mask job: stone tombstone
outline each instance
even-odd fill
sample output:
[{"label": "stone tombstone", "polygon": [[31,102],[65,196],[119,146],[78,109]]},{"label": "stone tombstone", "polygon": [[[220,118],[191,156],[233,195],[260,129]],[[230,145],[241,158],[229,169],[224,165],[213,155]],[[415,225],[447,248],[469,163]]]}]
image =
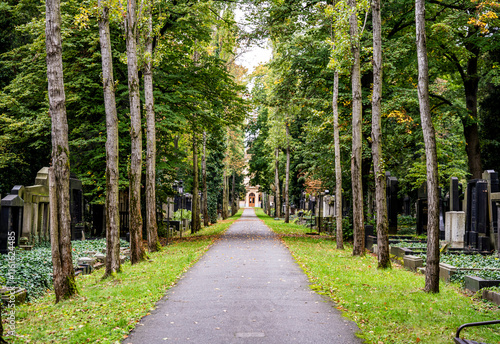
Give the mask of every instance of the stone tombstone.
[{"label": "stone tombstone", "polygon": [[418,195],[416,209],[417,218],[416,231],[418,235],[427,234],[428,211],[427,188],[427,184],[428,183],[424,182],[418,191]]},{"label": "stone tombstone", "polygon": [[407,216],[411,216],[411,200],[409,196],[407,195],[406,194],[403,201],[404,215]]},{"label": "stone tombstone", "polygon": [[28,237],[30,244],[43,241],[48,241],[50,237],[49,208],[49,194],[48,171],[48,167],[44,167],[38,171],[35,181],[35,185],[26,187],[25,189],[23,223],[22,236]]},{"label": "stone tombstone", "polygon": [[24,196],[24,186],[17,185],[12,189],[11,194],[8,195],[1,200],[0,221],[0,253],[8,253],[9,249],[9,236],[14,236],[14,246],[18,246],[20,235],[22,232],[23,212],[24,202],[23,198]]},{"label": "stone tombstone", "polygon": [[[498,173],[493,170],[485,170],[482,176],[488,183],[488,190],[489,194],[500,192]],[[498,216],[496,202],[492,201],[491,197],[488,203],[489,209],[489,221],[490,225],[491,233],[498,233]]]},{"label": "stone tombstone", "polygon": [[325,195],[323,201],[323,216],[326,217],[335,217],[335,196],[331,195]]},{"label": "stone tombstone", "polygon": [[75,175],[71,175],[69,183],[70,189],[70,206],[71,228],[71,232],[72,240],[81,240],[83,237],[84,228],[83,221],[83,196],[82,183]]},{"label": "stone tombstone", "polygon": [[450,204],[449,209],[451,211],[458,211],[460,210],[459,201],[459,185],[458,178],[456,177],[452,177],[450,178],[449,199]]},{"label": "stone tombstone", "polygon": [[467,190],[466,221],[466,231],[464,240],[465,246],[470,249],[485,251],[489,250],[490,246],[488,219],[488,185],[487,181],[479,179],[468,180]]},{"label": "stone tombstone", "polygon": [[396,234],[397,232],[398,221],[397,218],[399,206],[398,195],[398,181],[396,177],[391,177],[389,172],[386,172],[386,190],[387,206],[387,210],[389,226],[389,234]]}]

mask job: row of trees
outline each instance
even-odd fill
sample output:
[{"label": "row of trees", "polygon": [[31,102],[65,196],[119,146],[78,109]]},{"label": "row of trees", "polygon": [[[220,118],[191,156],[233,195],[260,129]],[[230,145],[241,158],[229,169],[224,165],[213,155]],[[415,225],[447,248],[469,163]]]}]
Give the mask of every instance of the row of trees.
[{"label": "row of trees", "polygon": [[[401,196],[408,193],[414,200],[418,188],[427,181],[429,196],[429,231],[426,291],[439,292],[438,277],[439,258],[437,214],[438,186],[446,187],[451,176],[466,178],[480,178],[483,167],[499,170],[500,166],[490,147],[498,144],[498,137],[492,134],[490,126],[497,126],[491,120],[499,110],[491,105],[496,93],[498,54],[498,15],[500,7],[497,1],[433,1],[395,0],[275,1],[264,0],[255,2],[253,18],[258,28],[254,33],[257,37],[269,37],[273,50],[273,60],[253,74],[253,94],[258,116],[249,126],[252,158],[250,166],[254,181],[266,191],[278,193],[284,188],[286,205],[288,182],[292,202],[297,205],[302,192],[311,193],[324,189],[335,190],[339,215],[343,194],[350,206],[354,238],[354,255],[364,254],[364,221],[376,217],[379,252],[379,267],[389,267],[385,197],[385,171],[399,178]],[[337,218],[337,246],[342,249],[342,221]],[[292,171],[289,182],[287,176]]]},{"label": "row of trees", "polygon": [[[116,1],[108,0],[68,1],[50,0],[43,3],[37,0],[3,2],[0,18],[3,43],[0,52],[0,114],[0,192],[5,193],[15,184],[30,185],[37,171],[50,162],[51,234],[56,302],[77,293],[72,263],[68,189],[70,169],[83,181],[85,196],[91,203],[105,204],[107,247],[106,277],[120,272],[118,195],[120,189],[129,191],[131,254],[132,265],[147,257],[142,242],[143,226],[147,231],[149,252],[160,249],[157,224],[157,202],[173,194],[173,181],[183,179],[186,191],[193,193],[193,229],[200,229],[199,208],[203,207],[205,225],[216,222],[218,210],[227,218],[230,199],[235,203],[242,179],[243,143],[242,123],[247,109],[243,79],[245,69],[234,62],[239,43],[239,29],[234,20],[234,5],[223,1]],[[200,189],[204,195],[204,205],[199,204]]]}]

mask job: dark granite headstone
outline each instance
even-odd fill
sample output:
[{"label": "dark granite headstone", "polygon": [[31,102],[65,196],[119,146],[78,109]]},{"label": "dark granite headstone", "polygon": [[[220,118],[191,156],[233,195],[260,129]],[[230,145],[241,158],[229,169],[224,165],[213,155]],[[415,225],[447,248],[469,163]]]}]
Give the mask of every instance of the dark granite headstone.
[{"label": "dark granite headstone", "polygon": [[485,248],[486,245],[484,240],[479,237],[489,237],[488,214],[488,184],[485,180],[477,179],[472,180],[468,181],[467,194],[466,221],[465,246],[471,249],[476,249]]},{"label": "dark granite headstone", "polygon": [[459,211],[460,207],[459,206],[459,187],[458,178],[456,177],[451,177],[450,180],[449,198],[450,204],[450,211]]},{"label": "dark granite headstone", "polygon": [[404,200],[404,215],[407,216],[411,216],[411,200],[409,196],[407,195],[405,195]]},{"label": "dark granite headstone", "polygon": [[389,227],[389,234],[396,234],[398,225],[397,221],[397,217],[399,205],[398,198],[398,181],[396,177],[392,177],[386,173],[386,189],[387,207]]},{"label": "dark granite headstone", "polygon": [[8,253],[9,249],[9,241],[11,242],[11,246],[19,246],[19,238],[22,231],[23,208],[24,202],[22,198],[24,195],[24,186],[15,186],[12,190],[10,194],[5,197],[1,200],[0,221],[0,253]]},{"label": "dark granite headstone", "polygon": [[83,223],[83,199],[82,182],[75,177],[77,176],[70,176],[70,206],[71,226],[72,240],[81,240],[82,238],[84,228]]},{"label": "dark granite headstone", "polygon": [[418,235],[427,234],[428,211],[427,190],[427,184],[428,183],[424,182],[418,191],[418,196],[416,209],[417,217],[417,222],[416,231]]}]

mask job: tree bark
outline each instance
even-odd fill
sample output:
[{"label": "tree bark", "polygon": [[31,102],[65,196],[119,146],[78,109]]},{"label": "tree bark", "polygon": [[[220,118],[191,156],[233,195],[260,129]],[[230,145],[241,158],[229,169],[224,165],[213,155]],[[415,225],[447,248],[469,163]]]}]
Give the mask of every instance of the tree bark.
[{"label": "tree bark", "polygon": [[237,206],[236,187],[236,182],[235,177],[236,173],[237,172],[233,171],[232,176],[232,182],[231,201],[231,215],[233,216],[236,214],[237,210]]},{"label": "tree bark", "polygon": [[119,220],[119,148],[118,123],[115,96],[111,44],[110,40],[109,17],[109,8],[99,0],[98,5],[100,9],[99,28],[102,62],[103,84],[104,98],[106,117],[107,139],[106,144],[106,265],[105,276],[113,275],[120,271],[121,267],[120,263]]},{"label": "tree bark", "polygon": [[193,124],[193,190],[192,207],[191,232],[194,233],[198,232],[200,230],[199,205],[198,195],[199,191],[199,180],[198,161],[198,157],[196,137],[196,130]]},{"label": "tree bark", "polygon": [[471,174],[473,179],[478,179],[482,178],[482,168],[480,147],[478,125],[478,111],[477,107],[478,99],[478,87],[479,83],[478,68],[478,62],[480,50],[472,44],[466,44],[465,46],[472,55],[467,62],[467,71],[463,81],[466,101],[466,107],[468,112],[466,118],[463,120],[464,134],[467,145],[466,146],[466,151],[468,158],[469,171]]},{"label": "tree bark", "polygon": [[155,187],[156,183],[156,134],[154,105],[153,86],[152,60],[153,52],[152,5],[149,1],[147,4],[148,8],[147,12],[148,14],[146,45],[146,61],[144,71],[144,90],[145,102],[147,134],[146,163],[146,220],[148,247],[150,252],[155,252],[161,249],[161,245],[158,236],[157,220],[156,215],[156,191]]},{"label": "tree bark", "polygon": [[352,13],[349,20],[350,24],[351,49],[353,57],[353,63],[351,71],[352,85],[352,150],[351,167],[353,202],[353,233],[354,237],[353,248],[353,255],[358,256],[364,255],[365,247],[363,211],[362,169],[362,100],[361,83],[360,60],[360,53],[357,18],[356,0],[349,0],[349,5],[352,9]]},{"label": "tree bark", "polygon": [[334,131],[335,166],[335,177],[336,181],[335,192],[336,226],[336,245],[337,249],[344,249],[343,240],[342,217],[342,172],[340,152],[339,118],[338,105],[339,81],[339,74],[337,70],[334,73],[334,83],[332,105],[333,109]]},{"label": "tree bark", "polygon": [[386,269],[391,266],[389,254],[388,223],[385,168],[383,160],[382,137],[381,105],[382,91],[382,52],[381,23],[380,0],[372,0],[373,45],[373,83],[372,106],[372,152],[374,168],[375,182],[376,215],[377,245],[378,268]]},{"label": "tree bark", "polygon": [[128,82],[130,109],[131,125],[130,131],[131,139],[131,151],[129,181],[130,231],[131,264],[135,264],[145,259],[145,252],[142,243],[142,220],[140,198],[142,158],[142,140],[139,83],[137,64],[137,51],[136,46],[137,32],[136,9],[136,0],[128,0],[127,5],[126,30],[127,61],[128,69]]},{"label": "tree bark", "polygon": [[49,111],[52,123],[52,166],[49,170],[50,212],[50,231],[52,255],[54,289],[56,297],[56,303],[62,299],[66,299],[78,293],[76,286],[72,260],[71,237],[71,225],[69,191],[70,164],[69,159],[68,130],[65,102],[65,96],[63,76],[60,1],[60,0],[46,0],[46,33],[47,70],[49,105]]},{"label": "tree bark", "polygon": [[228,192],[227,173],[227,167],[224,167],[223,178],[223,191],[222,210],[222,216],[223,220],[227,219],[228,217]]},{"label": "tree bark", "polygon": [[275,151],[275,203],[275,217],[279,218],[280,217],[281,217],[280,197],[279,174],[279,148],[276,148]]},{"label": "tree bark", "polygon": [[205,130],[203,133],[203,148],[202,163],[201,161],[202,167],[202,179],[203,197],[202,208],[204,224],[205,227],[209,226],[208,202],[207,177],[207,170],[206,161],[207,157],[206,154],[207,134]]},{"label": "tree bark", "polygon": [[286,138],[287,142],[286,157],[286,162],[285,183],[285,188],[284,192],[285,202],[285,218],[284,222],[289,223],[290,212],[289,197],[289,188],[290,166],[290,140],[289,125],[290,124],[286,123]]},{"label": "tree bark", "polygon": [[439,209],[438,186],[438,172],[435,133],[431,118],[428,88],[428,66],[426,42],[425,21],[425,0],[416,0],[415,14],[416,16],[416,39],[419,77],[418,78],[418,91],[421,119],[425,145],[427,172],[427,183],[428,201],[427,256],[425,276],[425,292],[439,293]]}]

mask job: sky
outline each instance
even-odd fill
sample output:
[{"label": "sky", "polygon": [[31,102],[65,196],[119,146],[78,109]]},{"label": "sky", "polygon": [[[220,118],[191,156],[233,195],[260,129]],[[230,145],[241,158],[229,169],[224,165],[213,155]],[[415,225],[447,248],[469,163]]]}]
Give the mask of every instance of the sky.
[{"label": "sky", "polygon": [[[272,50],[266,44],[264,48],[258,46],[242,47],[241,50],[241,55],[237,58],[236,62],[241,65],[242,65],[248,69],[248,74],[252,73],[253,70],[260,64],[268,62],[271,58],[272,54]],[[235,20],[240,26],[244,24],[245,20],[245,12],[238,8],[235,12]]]}]

